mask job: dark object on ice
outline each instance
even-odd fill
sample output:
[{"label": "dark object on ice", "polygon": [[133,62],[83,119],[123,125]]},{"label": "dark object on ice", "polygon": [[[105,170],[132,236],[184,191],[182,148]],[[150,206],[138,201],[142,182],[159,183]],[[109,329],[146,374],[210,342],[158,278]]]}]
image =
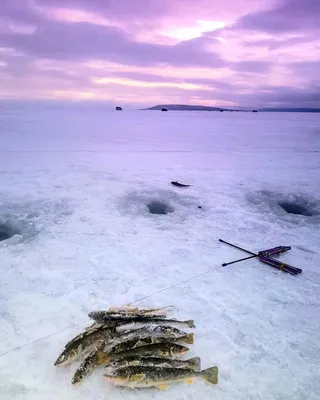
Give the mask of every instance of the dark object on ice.
[{"label": "dark object on ice", "polygon": [[202,206],[198,206],[199,209],[202,209]]},{"label": "dark object on ice", "polygon": [[172,207],[165,203],[160,201],[151,201],[147,206],[151,214],[164,215],[165,215],[174,211]]},{"label": "dark object on ice", "polygon": [[171,184],[178,187],[189,187],[192,185],[188,185],[180,183],[176,181],[172,181]]},{"label": "dark object on ice", "polygon": [[257,113],[259,111],[255,110],[252,110],[253,113]]},{"label": "dark object on ice", "polygon": [[291,250],[291,246],[278,246],[273,248],[261,251],[258,252],[259,257],[261,255],[266,256],[270,256],[282,253],[286,251]]},{"label": "dark object on ice", "polygon": [[161,111],[163,112],[167,112],[169,110],[165,108],[162,108]]},{"label": "dark object on ice", "polygon": [[278,203],[280,207],[288,213],[298,215],[308,216],[312,216],[314,214],[311,212],[303,206],[299,204],[292,202],[280,202],[282,203]]},{"label": "dark object on ice", "polygon": [[117,111],[122,111],[122,108],[118,106],[116,108]]},{"label": "dark object on ice", "polygon": [[274,259],[269,256],[271,255],[278,254],[291,249],[291,246],[280,246],[267,250],[261,251],[257,254],[225,241],[219,238],[219,241],[246,252],[247,253],[251,254],[251,256],[242,259],[227,263],[222,264],[222,266],[226,266],[232,264],[252,258],[259,258],[259,261],[274,267],[290,274],[295,275],[303,271],[300,269]]},{"label": "dark object on ice", "polygon": [[220,109],[220,112],[223,112],[225,110]]}]

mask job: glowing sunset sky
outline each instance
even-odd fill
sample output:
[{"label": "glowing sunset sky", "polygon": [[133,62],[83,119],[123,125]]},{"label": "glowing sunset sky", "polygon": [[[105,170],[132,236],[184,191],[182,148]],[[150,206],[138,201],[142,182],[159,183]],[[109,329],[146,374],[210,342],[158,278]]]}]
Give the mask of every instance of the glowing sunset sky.
[{"label": "glowing sunset sky", "polygon": [[133,107],[147,106],[162,103],[174,103],[228,106],[263,106],[320,107],[320,0],[99,0],[0,0],[0,99],[66,99],[70,100],[89,99]]}]

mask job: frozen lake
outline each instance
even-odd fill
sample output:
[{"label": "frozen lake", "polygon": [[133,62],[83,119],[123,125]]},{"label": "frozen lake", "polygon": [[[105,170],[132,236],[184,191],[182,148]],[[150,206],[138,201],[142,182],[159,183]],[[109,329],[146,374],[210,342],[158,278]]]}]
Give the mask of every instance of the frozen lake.
[{"label": "frozen lake", "polygon": [[[0,291],[0,400],[146,399],[293,400],[318,400],[320,391],[320,128],[320,114],[276,113],[159,112],[155,111],[106,111],[101,107],[70,106],[65,108],[49,106],[9,107],[0,106],[0,240],[13,235],[0,243],[1,270]],[[191,385],[179,384],[170,387],[167,392],[118,390],[103,380],[103,369],[98,369],[78,387],[73,387],[70,382],[78,363],[58,369],[52,365],[66,342],[90,323],[87,312],[136,301],[143,306],[176,305],[175,316],[195,320],[197,327],[190,356],[201,356],[203,369],[217,364],[221,372],[218,386],[211,386],[200,380]],[[303,274],[294,276],[278,271],[253,259],[223,268],[221,264],[247,255],[218,242],[219,237],[256,252],[279,245],[291,245],[292,250],[280,256],[283,261],[303,269]],[[173,211],[165,215],[150,215],[148,207],[154,200]],[[307,215],[289,214],[281,207],[285,203],[298,207]],[[169,183],[174,180],[193,185],[186,189],[176,188]]]}]

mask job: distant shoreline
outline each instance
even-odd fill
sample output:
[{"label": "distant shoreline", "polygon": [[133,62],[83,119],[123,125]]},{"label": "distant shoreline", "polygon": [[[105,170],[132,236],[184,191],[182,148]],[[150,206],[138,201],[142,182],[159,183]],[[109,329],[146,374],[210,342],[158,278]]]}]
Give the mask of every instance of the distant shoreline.
[{"label": "distant shoreline", "polygon": [[284,112],[307,113],[320,113],[320,108],[272,108],[250,109],[232,109],[216,107],[205,106],[195,105],[170,104],[169,104],[167,105],[157,105],[149,108],[141,109],[142,110],[149,110],[154,111],[152,110],[160,111],[163,109],[170,111],[206,111],[227,112]]}]

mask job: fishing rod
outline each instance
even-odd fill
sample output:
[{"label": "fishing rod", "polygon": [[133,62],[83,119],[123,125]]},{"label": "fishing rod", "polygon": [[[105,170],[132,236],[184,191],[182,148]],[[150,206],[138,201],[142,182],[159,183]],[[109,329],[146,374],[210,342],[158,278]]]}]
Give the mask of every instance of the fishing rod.
[{"label": "fishing rod", "polygon": [[219,238],[219,241],[233,247],[243,251],[251,255],[251,256],[237,260],[227,263],[222,264],[223,267],[229,265],[249,259],[254,258],[259,258],[259,262],[260,261],[271,266],[289,273],[295,275],[303,271],[300,269],[274,259],[269,256],[282,253],[291,249],[291,246],[278,246],[271,249],[260,251],[257,254],[235,245],[225,241]]},{"label": "fishing rod", "polygon": [[223,267],[233,264],[243,261],[254,258],[255,258],[259,255],[254,255],[247,257],[233,261],[232,262],[224,263],[222,265]]}]

